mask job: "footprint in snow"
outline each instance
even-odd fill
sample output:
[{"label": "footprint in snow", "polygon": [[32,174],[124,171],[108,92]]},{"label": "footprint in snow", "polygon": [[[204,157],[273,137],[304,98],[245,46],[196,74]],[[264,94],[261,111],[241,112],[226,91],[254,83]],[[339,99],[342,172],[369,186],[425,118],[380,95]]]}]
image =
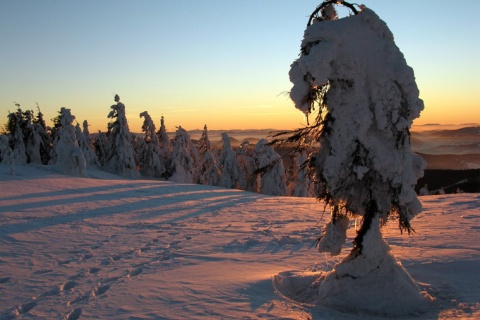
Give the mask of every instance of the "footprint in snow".
[{"label": "footprint in snow", "polygon": [[20,315],[28,312],[34,308],[36,305],[37,307],[37,303],[36,301],[33,301],[23,304],[17,308],[17,310]]},{"label": "footprint in snow", "polygon": [[98,296],[103,294],[109,290],[110,289],[110,285],[106,284],[108,285],[104,285],[97,288],[93,291],[93,296]]},{"label": "footprint in snow", "polygon": [[67,320],[76,320],[80,318],[82,311],[82,309],[80,308],[75,308],[73,311],[68,314],[65,318]]},{"label": "footprint in snow", "polygon": [[0,284],[2,284],[8,282],[10,279],[10,277],[3,277],[1,278],[0,279]]},{"label": "footprint in snow", "polygon": [[98,272],[102,269],[97,267],[93,267],[88,269],[88,273],[93,274],[99,273]]},{"label": "footprint in snow", "polygon": [[62,291],[66,291],[70,290],[78,285],[77,284],[75,281],[70,281],[60,286],[60,288]]}]

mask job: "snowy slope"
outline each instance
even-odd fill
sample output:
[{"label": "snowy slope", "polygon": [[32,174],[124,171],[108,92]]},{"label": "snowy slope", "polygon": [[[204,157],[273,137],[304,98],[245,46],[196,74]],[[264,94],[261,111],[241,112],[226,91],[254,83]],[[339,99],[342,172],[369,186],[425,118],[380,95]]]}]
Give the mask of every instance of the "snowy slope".
[{"label": "snowy slope", "polygon": [[[45,167],[16,167],[16,176],[10,176],[8,166],[0,166],[0,319],[301,319],[383,319],[358,313],[349,313],[297,303],[276,292],[272,284],[272,276],[287,271],[313,272],[328,271],[342,256],[335,258],[318,253],[310,245],[320,231],[316,224],[323,225],[328,214],[322,215],[323,205],[310,198],[271,197],[235,190],[151,180],[128,180],[99,171],[91,172],[89,178],[75,178],[58,174]],[[395,256],[428,293],[436,299],[429,313],[410,317],[416,319],[480,319],[480,194],[460,194],[421,197],[425,211],[412,222],[417,232],[414,236],[400,235],[394,222],[383,230]]]}]

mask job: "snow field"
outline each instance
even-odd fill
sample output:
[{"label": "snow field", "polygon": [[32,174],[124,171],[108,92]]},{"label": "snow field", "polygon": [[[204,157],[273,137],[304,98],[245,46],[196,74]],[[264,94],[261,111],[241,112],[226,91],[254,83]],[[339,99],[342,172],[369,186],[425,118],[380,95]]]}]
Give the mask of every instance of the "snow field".
[{"label": "snow field", "polygon": [[[89,172],[90,178],[76,178],[57,174],[42,167],[26,166],[19,168],[17,176],[10,176],[7,165],[0,167],[0,319],[205,319],[357,319],[365,313],[353,310],[338,310],[301,303],[301,292],[292,293],[295,286],[300,287],[310,276],[329,271],[349,250],[354,228],[352,220],[347,242],[348,247],[334,259],[311,248],[312,242],[319,233],[318,222],[322,225],[328,214],[322,215],[323,205],[312,198],[271,197],[237,190],[151,180],[127,180],[99,171]],[[395,256],[424,290],[436,299],[430,310],[413,318],[423,319],[454,318],[476,319],[479,315],[479,243],[478,210],[480,198],[477,194],[421,197],[425,211],[414,220],[415,236],[401,236],[393,223],[383,230]],[[289,273],[300,276],[283,292],[277,292],[272,282],[273,275]],[[374,319],[382,319],[381,315],[367,315]]]}]

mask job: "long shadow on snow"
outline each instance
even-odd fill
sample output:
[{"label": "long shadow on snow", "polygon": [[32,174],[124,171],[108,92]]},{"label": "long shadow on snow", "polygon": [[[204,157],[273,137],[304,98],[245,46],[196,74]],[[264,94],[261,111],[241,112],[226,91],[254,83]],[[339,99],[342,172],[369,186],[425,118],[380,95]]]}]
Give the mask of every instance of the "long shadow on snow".
[{"label": "long shadow on snow", "polygon": [[[241,203],[245,203],[259,199],[262,195],[230,189],[225,189],[195,185],[185,185],[170,184],[161,186],[155,185],[148,189],[148,194],[144,188],[141,195],[135,194],[132,190],[105,195],[92,194],[85,197],[78,197],[74,199],[64,199],[44,201],[37,203],[31,203],[1,207],[0,212],[6,212],[9,208],[18,211],[26,210],[43,206],[52,206],[64,204],[87,203],[84,211],[58,216],[52,216],[19,223],[0,226],[0,234],[5,236],[13,233],[30,231],[85,219],[117,214],[164,206],[170,204],[177,204],[178,208],[161,209],[148,215],[153,216],[159,216],[169,213],[179,213],[187,211],[187,213],[158,223],[172,223],[204,214],[226,207],[234,206]],[[106,201],[107,205],[88,211],[88,203]],[[120,200],[124,197],[129,198],[130,202],[116,205],[108,205],[108,200]],[[194,201],[194,204],[201,207],[194,207],[187,201]],[[135,196],[139,196],[139,200],[130,200]],[[85,194],[90,188],[83,188]],[[51,193],[49,197],[54,197],[55,193]],[[182,202],[186,205],[181,206]]]},{"label": "long shadow on snow", "polygon": [[[44,200],[8,205],[2,205],[0,208],[0,213],[8,212],[12,209],[16,211],[21,210],[36,209],[40,207],[48,207],[52,205],[59,205],[81,203],[93,201],[101,201],[118,200],[127,197],[159,197],[171,197],[184,193],[201,193],[210,192],[207,189],[215,190],[216,193],[229,192],[242,192],[238,190],[225,189],[188,184],[181,184],[165,183],[161,184],[137,183],[132,184],[108,187],[103,186],[99,187],[61,190],[45,193],[43,196],[48,198]],[[36,194],[30,194],[25,199],[31,198],[35,199],[39,196]],[[67,196],[70,195],[73,197],[69,198],[57,199],[53,200],[51,198]],[[122,189],[123,191],[114,192],[118,189]]]}]

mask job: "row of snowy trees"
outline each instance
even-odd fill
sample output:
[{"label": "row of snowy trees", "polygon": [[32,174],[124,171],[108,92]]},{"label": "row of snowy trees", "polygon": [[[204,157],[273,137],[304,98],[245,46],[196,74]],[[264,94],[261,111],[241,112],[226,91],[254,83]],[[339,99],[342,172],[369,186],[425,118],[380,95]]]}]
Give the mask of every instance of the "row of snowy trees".
[{"label": "row of snowy trees", "polygon": [[306,152],[289,160],[290,165],[286,169],[282,158],[265,139],[260,139],[253,149],[246,141],[238,148],[233,148],[226,133],[222,134],[223,147],[219,150],[211,147],[206,124],[200,140],[195,144],[185,129],[178,127],[173,140],[168,137],[163,116],[160,121],[160,128],[158,132],[154,122],[147,111],[140,113],[143,123],[142,127],[143,135],[132,134],[129,128],[124,105],[117,94],[108,116],[111,120],[107,132],[89,133],[87,120],[83,122],[82,129],[69,109],[63,107],[53,122],[53,127],[47,127],[39,108],[36,117],[32,110],[22,111],[17,104],[17,111],[8,113],[8,121],[5,127],[6,133],[1,135],[0,144],[0,162],[10,164],[13,172],[15,164],[36,164],[51,165],[63,173],[84,176],[89,168],[98,168],[130,178],[151,177],[185,183],[194,183],[239,189],[271,195],[313,196],[312,175],[306,170],[300,169],[308,158]]}]

